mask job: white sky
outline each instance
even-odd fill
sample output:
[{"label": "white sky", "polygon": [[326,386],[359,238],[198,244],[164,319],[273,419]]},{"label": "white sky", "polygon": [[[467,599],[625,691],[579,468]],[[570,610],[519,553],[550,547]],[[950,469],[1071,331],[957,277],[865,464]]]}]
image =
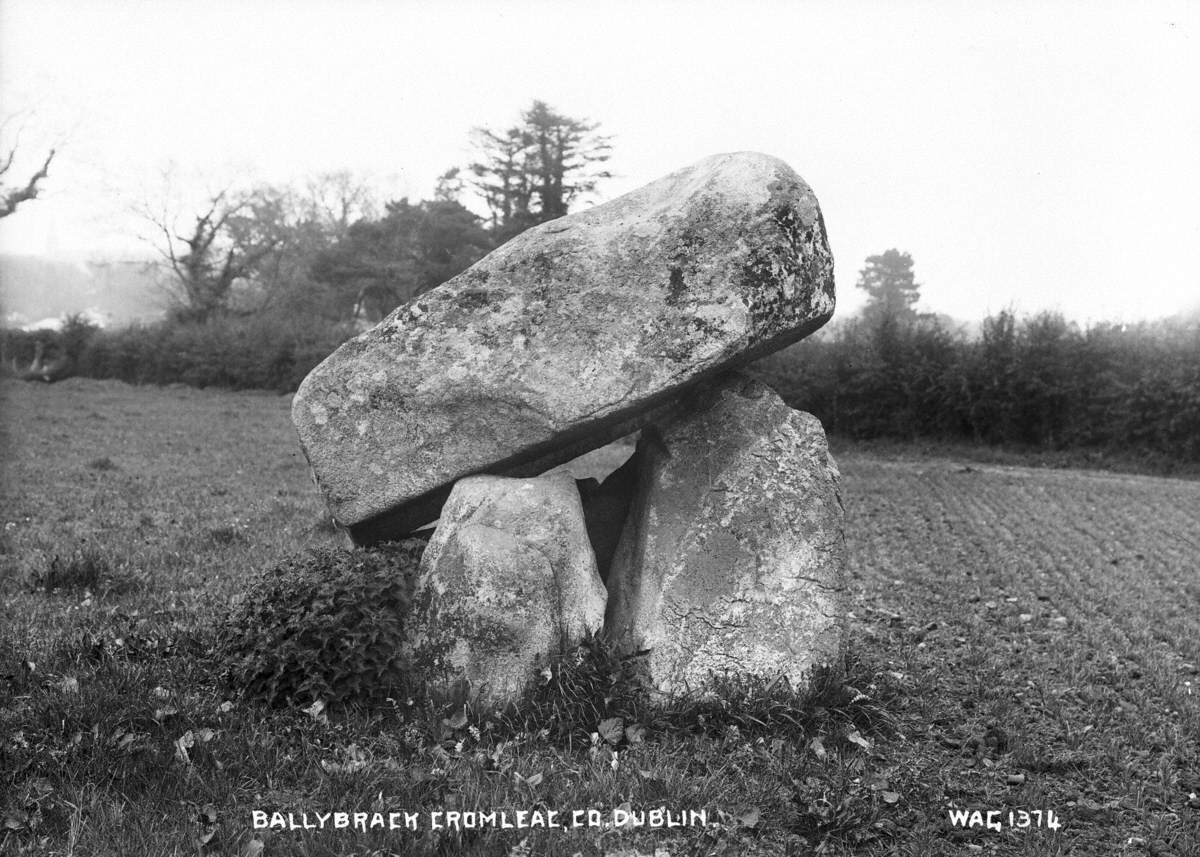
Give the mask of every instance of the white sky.
[{"label": "white sky", "polygon": [[1200,243],[1200,3],[966,2],[517,2],[131,2],[0,0],[0,107],[6,115],[25,107],[26,151],[60,138],[67,141],[42,198],[0,222],[0,248],[7,252],[129,255],[139,251],[130,203],[161,192],[160,173],[170,161],[200,189],[236,175],[275,182],[301,181],[312,173],[346,168],[374,176],[390,195],[428,196],[438,173],[469,160],[468,131],[476,125],[506,127],[535,96],[569,115],[597,120],[615,139],[611,168],[621,176],[601,186],[604,200],[715,152],[754,149],[782,157],[810,182],[822,204],[834,251],[842,311],[862,304],[854,283],[865,256],[894,247],[913,253],[925,308],[972,320],[1010,305],[1021,311],[1058,308],[1079,321],[1155,317],[1200,305],[1200,275],[1191,260]]}]

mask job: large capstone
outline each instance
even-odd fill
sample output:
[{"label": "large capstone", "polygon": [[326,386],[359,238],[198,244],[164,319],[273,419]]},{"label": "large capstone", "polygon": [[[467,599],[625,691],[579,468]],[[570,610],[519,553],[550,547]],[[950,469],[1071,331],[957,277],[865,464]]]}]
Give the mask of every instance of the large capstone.
[{"label": "large capstone", "polygon": [[799,685],[814,666],[833,663],[842,645],[844,552],[843,509],[839,493],[839,474],[818,419],[787,407],[771,389],[737,373],[693,395],[673,420],[643,430],[638,449],[638,486],[607,580],[609,596],[606,630],[624,650],[647,650],[652,682],[666,692],[701,690],[711,674],[783,675]]},{"label": "large capstone", "polygon": [[498,704],[515,699],[540,669],[602,627],[606,596],[588,539],[578,492],[571,476],[562,472],[531,479],[479,476],[462,479],[452,491],[438,527],[423,554],[414,597],[407,655],[434,692],[453,699],[463,690],[476,702]]},{"label": "large capstone", "polygon": [[802,338],[827,321],[834,309],[832,260],[818,203],[808,185],[780,160],[759,153],[716,155],[603,205],[540,225],[521,234],[457,277],[392,312],[381,324],[341,346],[307,377],[294,398],[293,416],[305,454],[333,515],[360,544],[398,537],[436,518],[453,482],[469,474],[535,475],[652,422],[687,388],[723,369],[741,364]]}]

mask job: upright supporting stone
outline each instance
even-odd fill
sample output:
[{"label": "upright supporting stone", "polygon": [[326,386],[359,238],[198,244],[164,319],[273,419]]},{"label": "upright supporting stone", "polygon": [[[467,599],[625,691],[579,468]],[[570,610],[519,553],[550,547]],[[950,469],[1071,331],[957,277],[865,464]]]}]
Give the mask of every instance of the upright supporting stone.
[{"label": "upright supporting stone", "polygon": [[409,638],[409,654],[419,671],[445,692],[461,683],[469,686],[472,697],[484,703],[500,704],[514,698],[550,657],[568,650],[602,625],[606,598],[588,539],[575,481],[564,472],[538,478],[470,477],[455,484],[440,523],[422,557],[413,611],[413,629]]},{"label": "upright supporting stone", "polygon": [[638,451],[640,462],[638,487],[608,578],[607,632],[627,650],[648,648],[652,682],[663,691],[699,690],[711,673],[732,672],[771,676],[782,674],[799,683],[810,668],[833,661],[841,648],[844,624],[843,587],[844,561],[843,509],[838,488],[839,475],[817,418],[788,408],[772,390],[738,373],[692,396],[673,421],[643,431]]},{"label": "upright supporting stone", "polygon": [[436,518],[455,480],[482,472],[516,476],[539,474],[651,422],[692,384],[806,337],[834,312],[833,265],[818,202],[807,184],[780,159],[747,152],[713,156],[603,205],[540,225],[521,234],[452,280],[397,309],[373,329],[342,345],[304,380],[294,398],[292,414],[303,449],[333,515],[360,544],[399,537]]}]

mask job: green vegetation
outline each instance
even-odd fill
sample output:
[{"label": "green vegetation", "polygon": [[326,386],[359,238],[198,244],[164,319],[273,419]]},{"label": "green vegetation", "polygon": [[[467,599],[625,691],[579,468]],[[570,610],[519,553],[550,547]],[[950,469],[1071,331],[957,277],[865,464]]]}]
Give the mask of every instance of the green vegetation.
[{"label": "green vegetation", "polygon": [[318,549],[282,561],[252,581],[245,598],[220,628],[216,657],[231,692],[268,705],[367,702],[408,693],[401,647],[416,569],[425,542],[414,540],[368,550]]},{"label": "green vegetation", "polygon": [[[800,694],[785,686],[732,680],[711,700],[671,706],[646,697],[635,666],[593,642],[544,674],[524,706],[510,711],[439,709],[407,697],[348,707],[296,704],[273,709],[228,693],[214,658],[221,625],[245,607],[251,582],[298,551],[339,547],[295,444],[284,397],[70,379],[52,386],[3,382],[5,460],[0,499],[0,854],[254,854],[369,854],[743,854],[922,855],[1195,854],[1200,848],[1200,667],[1196,573],[1200,482],[1007,466],[922,455],[912,447],[843,450],[836,445],[846,502],[853,657]],[[668,829],[431,830],[428,813],[449,810],[649,809],[708,810],[708,826]],[[253,830],[254,811],[406,811],[422,813],[419,831]],[[81,571],[82,588],[31,586],[59,558],[73,557],[88,550],[128,585],[108,590]],[[1061,829],[1008,827],[1008,811],[1054,810]],[[950,812],[1000,811],[1001,830],[956,827]]]},{"label": "green vegetation", "polygon": [[[1082,328],[1051,312],[1019,319],[1008,310],[985,318],[972,337],[937,316],[919,313],[911,256],[891,250],[869,258],[858,283],[871,297],[861,314],[756,363],[751,368],[793,406],[817,415],[830,434],[852,440],[890,439],[974,444],[1043,453],[1073,451],[1078,462],[1119,460],[1168,473],[1200,464],[1200,321],[1184,318],[1126,325],[1098,324]],[[304,276],[333,290],[322,298],[304,286],[259,313],[218,315],[203,323],[171,321],[142,328],[100,331],[79,317],[70,318],[62,333],[6,331],[1,340],[5,367],[25,368],[39,355],[57,378],[70,374],[143,383],[292,391],[319,362],[357,330],[348,318],[376,319],[395,305],[459,272],[485,252],[492,237],[457,203],[442,201],[416,204],[390,203],[382,220],[354,222],[341,239],[313,256]],[[397,268],[395,252],[409,261]]]},{"label": "green vegetation", "polygon": [[755,364],[754,370],[793,406],[817,415],[829,433],[855,439],[941,440],[1045,450],[1075,450],[1148,459],[1148,464],[1162,468],[1200,460],[1200,319],[1183,318],[1130,325],[1098,324],[1082,328],[1049,311],[1021,319],[1008,310],[986,317],[973,337],[935,316],[916,312],[919,286],[914,282],[910,255],[891,250],[868,259],[858,284],[871,298],[862,312]]},{"label": "green vegetation", "polygon": [[42,571],[34,571],[29,580],[34,588],[48,592],[73,591],[114,591],[133,584],[115,573],[107,557],[94,546],[81,544],[65,556],[53,555]]},{"label": "green vegetation", "polygon": [[[145,383],[292,391],[316,364],[356,332],[379,321],[395,307],[457,275],[493,249],[527,228],[564,214],[609,174],[599,167],[608,158],[609,140],[596,132],[599,125],[562,114],[535,100],[512,127],[502,130],[475,128],[468,182],[453,167],[439,179],[433,200],[392,200],[378,206],[366,184],[345,171],[316,176],[304,189],[278,186],[230,187],[217,192],[195,213],[147,209],[144,214],[161,256],[158,280],[169,311],[164,322],[103,332],[79,316],[71,317],[62,331],[0,331],[0,359],[5,371],[23,377],[52,381],[73,375]],[[486,221],[464,205],[460,197],[470,188],[490,212]]]},{"label": "green vegetation", "polygon": [[[560,114],[544,102],[536,99],[527,110],[522,111],[519,123],[503,131],[478,127],[473,133],[473,142],[478,158],[469,165],[474,187],[483,198],[490,212],[490,229],[497,245],[532,226],[566,215],[572,203],[594,190],[599,180],[612,175],[600,166],[610,158],[610,138],[597,133],[598,124]],[[444,180],[457,181],[458,170],[451,170],[443,176]]]}]

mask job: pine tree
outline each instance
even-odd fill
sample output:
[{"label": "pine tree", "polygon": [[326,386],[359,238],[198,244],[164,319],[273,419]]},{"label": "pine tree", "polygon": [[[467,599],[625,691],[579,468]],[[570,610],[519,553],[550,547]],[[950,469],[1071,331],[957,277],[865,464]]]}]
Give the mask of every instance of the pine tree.
[{"label": "pine tree", "polygon": [[502,131],[480,128],[473,131],[473,142],[480,157],[468,167],[475,179],[473,184],[483,197],[491,214],[491,230],[498,244],[532,226],[565,215],[577,198],[594,190],[599,180],[610,177],[610,173],[597,167],[609,159],[611,147],[608,137],[597,133],[598,124],[560,114],[544,102],[535,100],[529,109],[522,112],[520,124]]},{"label": "pine tree", "polygon": [[914,320],[917,314],[913,307],[919,299],[919,285],[914,280],[912,256],[895,249],[889,249],[882,254],[868,257],[865,266],[860,272],[857,287],[867,292],[869,300],[863,314],[869,319],[880,322],[902,323]]}]

